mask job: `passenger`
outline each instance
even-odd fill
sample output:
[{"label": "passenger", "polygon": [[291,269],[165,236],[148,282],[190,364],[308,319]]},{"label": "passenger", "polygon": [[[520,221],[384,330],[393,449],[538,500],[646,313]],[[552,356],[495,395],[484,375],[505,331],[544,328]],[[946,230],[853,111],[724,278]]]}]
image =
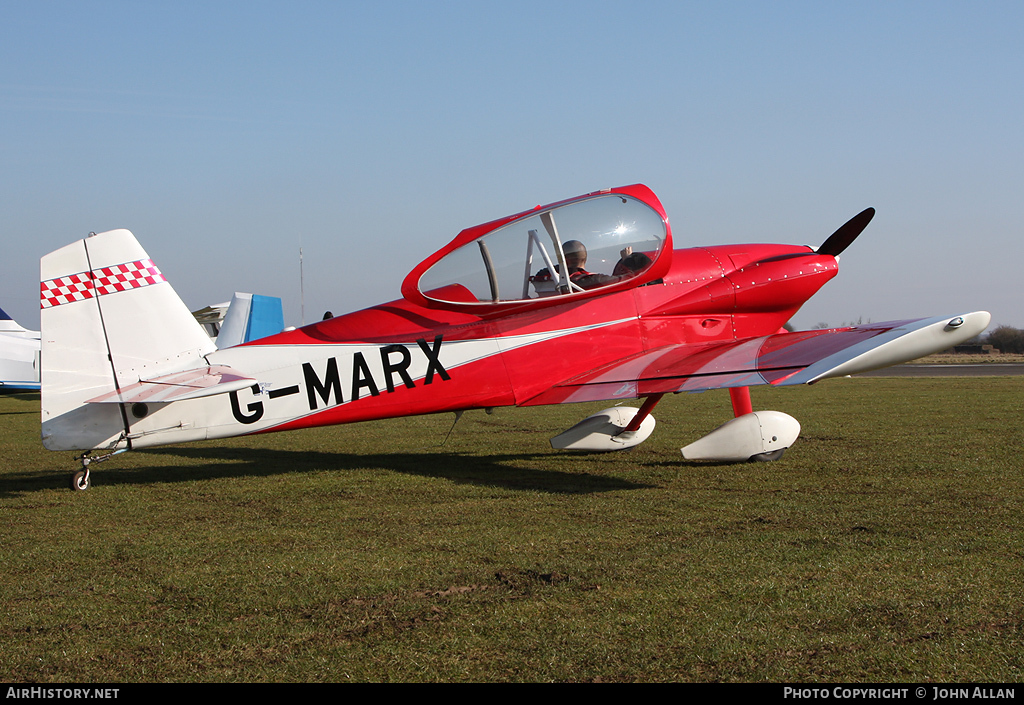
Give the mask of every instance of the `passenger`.
[{"label": "passenger", "polygon": [[[649,256],[641,252],[633,253],[631,247],[627,247],[620,253],[621,259],[616,265],[613,271],[613,275],[623,275],[634,276],[645,270],[652,265],[652,261]],[[658,279],[646,283],[643,286],[654,284],[662,284],[664,279]]]},{"label": "passenger", "polygon": [[627,247],[620,252],[621,258],[613,270],[613,275],[634,274],[638,274],[652,264],[650,257],[643,253],[634,253],[631,247]]}]

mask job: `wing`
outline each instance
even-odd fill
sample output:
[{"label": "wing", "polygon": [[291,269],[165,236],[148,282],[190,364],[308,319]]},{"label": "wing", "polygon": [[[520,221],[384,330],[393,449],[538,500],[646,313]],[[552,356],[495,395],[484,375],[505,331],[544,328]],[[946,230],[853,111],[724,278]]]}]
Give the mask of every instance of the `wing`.
[{"label": "wing", "polygon": [[701,391],[720,388],[764,385],[783,386],[816,382],[824,379],[854,374],[897,364],[947,349],[980,334],[988,325],[991,316],[986,312],[975,312],[959,316],[897,321],[838,329],[782,333],[755,338],[706,344],[665,346],[592,370],[565,381],[529,400],[525,405],[564,403],[644,397],[657,394]]}]

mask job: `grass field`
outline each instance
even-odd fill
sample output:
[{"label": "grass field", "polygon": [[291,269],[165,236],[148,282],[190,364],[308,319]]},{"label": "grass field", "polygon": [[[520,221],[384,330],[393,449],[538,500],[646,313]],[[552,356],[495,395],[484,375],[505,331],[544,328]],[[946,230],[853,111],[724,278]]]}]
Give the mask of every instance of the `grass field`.
[{"label": "grass field", "polygon": [[909,364],[980,364],[1019,363],[1024,362],[1024,355],[1007,353],[987,354],[983,355],[968,353],[937,353],[913,361]]},{"label": "grass field", "polygon": [[44,451],[38,439],[38,395],[0,396],[0,515],[3,527],[0,638],[0,680],[17,682],[268,681],[578,681],[1017,682],[1024,673],[1024,377],[967,379],[846,379],[795,389],[753,389],[754,406],[788,411],[804,425],[800,441],[777,463],[705,464],[683,461],[678,449],[731,416],[727,394],[711,393],[666,398],[656,411],[658,429],[644,446],[620,454],[588,455],[551,451],[546,439],[604,405],[467,412],[443,446],[453,415],[412,418],[127,453],[94,467],[93,488],[81,494],[67,489],[74,456]]}]

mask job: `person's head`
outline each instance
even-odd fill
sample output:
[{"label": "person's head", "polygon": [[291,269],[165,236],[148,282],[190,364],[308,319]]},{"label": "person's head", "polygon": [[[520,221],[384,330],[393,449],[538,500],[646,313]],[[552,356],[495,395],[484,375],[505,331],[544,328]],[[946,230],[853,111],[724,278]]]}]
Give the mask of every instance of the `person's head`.
[{"label": "person's head", "polygon": [[635,252],[620,260],[616,265],[613,271],[613,275],[623,275],[629,273],[636,274],[644,270],[652,264],[650,257],[643,253],[639,252]]},{"label": "person's head", "polygon": [[563,244],[563,251],[567,266],[571,269],[584,267],[587,259],[587,251],[583,243],[577,240],[569,240]]}]

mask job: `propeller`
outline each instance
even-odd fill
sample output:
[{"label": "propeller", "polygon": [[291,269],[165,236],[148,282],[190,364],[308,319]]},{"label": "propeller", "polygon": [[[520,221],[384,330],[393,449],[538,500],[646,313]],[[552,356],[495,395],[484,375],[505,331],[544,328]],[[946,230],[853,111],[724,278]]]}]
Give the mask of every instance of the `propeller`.
[{"label": "propeller", "polygon": [[875,208],[868,208],[849,220],[832,234],[817,250],[818,254],[837,256],[842,252],[855,240],[871,221],[875,214]]}]

